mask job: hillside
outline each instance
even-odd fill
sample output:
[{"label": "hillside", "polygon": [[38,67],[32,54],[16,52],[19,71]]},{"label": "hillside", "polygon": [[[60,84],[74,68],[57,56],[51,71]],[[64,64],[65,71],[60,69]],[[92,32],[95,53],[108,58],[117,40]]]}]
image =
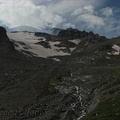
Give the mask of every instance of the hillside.
[{"label": "hillside", "polygon": [[37,32],[37,33],[26,32],[22,32],[6,33],[5,29],[1,27],[0,30],[0,68],[1,66],[0,73],[0,120],[81,120],[119,120],[120,116],[120,96],[119,98],[120,90],[120,61],[119,63],[120,55],[120,43],[119,45],[120,38],[108,39],[102,36],[100,36],[91,32],[79,31],[76,29],[69,29],[60,31],[57,35],[51,35],[44,33]]}]

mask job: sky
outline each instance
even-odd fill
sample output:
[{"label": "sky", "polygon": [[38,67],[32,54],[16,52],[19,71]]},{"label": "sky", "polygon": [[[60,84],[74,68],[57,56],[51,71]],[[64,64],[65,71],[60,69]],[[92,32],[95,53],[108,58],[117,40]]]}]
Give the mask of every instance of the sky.
[{"label": "sky", "polygon": [[0,26],[3,26],[7,28],[10,28],[23,25],[30,26],[44,30],[54,28],[60,28],[64,29],[69,28],[73,28],[78,29],[82,31],[84,30],[90,32],[88,31],[93,31],[94,33],[99,34],[108,38],[110,38],[120,36],[120,0],[0,0]]}]

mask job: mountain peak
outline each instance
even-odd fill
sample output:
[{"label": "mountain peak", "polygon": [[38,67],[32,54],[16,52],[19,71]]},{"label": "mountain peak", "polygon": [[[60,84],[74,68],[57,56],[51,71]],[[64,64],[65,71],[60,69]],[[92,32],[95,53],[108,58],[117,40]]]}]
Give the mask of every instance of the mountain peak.
[{"label": "mountain peak", "polygon": [[87,42],[89,40],[93,42],[101,41],[102,39],[102,41],[106,39],[104,36],[101,36],[97,34],[94,34],[94,33],[90,31],[91,32],[81,31],[77,30],[79,29],[68,28],[68,29],[60,31],[58,34],[58,38],[59,37],[66,39],[72,39],[81,38],[79,39],[84,38],[84,41],[86,38]]}]

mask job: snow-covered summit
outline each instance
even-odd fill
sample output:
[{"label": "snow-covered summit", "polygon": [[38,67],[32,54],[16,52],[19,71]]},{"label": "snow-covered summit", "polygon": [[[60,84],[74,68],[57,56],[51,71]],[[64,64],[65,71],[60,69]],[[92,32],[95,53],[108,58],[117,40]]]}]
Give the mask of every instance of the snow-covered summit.
[{"label": "snow-covered summit", "polygon": [[34,27],[28,26],[17,26],[15,27],[10,28],[6,31],[10,32],[19,31],[23,31],[36,32],[40,32],[42,30]]}]

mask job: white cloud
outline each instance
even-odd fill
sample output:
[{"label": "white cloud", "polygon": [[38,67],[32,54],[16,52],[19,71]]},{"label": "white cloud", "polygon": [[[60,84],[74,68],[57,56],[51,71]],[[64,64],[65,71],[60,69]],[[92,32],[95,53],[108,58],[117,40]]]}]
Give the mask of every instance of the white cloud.
[{"label": "white cloud", "polygon": [[81,8],[79,8],[75,10],[71,15],[75,16],[79,15],[83,13],[83,9]]},{"label": "white cloud", "polygon": [[75,28],[75,25],[71,24],[72,23],[67,23],[64,25],[65,29],[68,28]]},{"label": "white cloud", "polygon": [[93,14],[94,12],[94,7],[92,5],[88,5],[88,6],[81,7],[77,9],[75,9],[73,13],[70,15],[77,16],[81,14],[88,14],[86,13]]},{"label": "white cloud", "polygon": [[[67,27],[70,26],[70,27],[74,27],[75,25],[72,24],[70,20],[68,20],[70,17],[72,20],[72,18],[70,15],[70,14],[75,8],[84,7],[84,10],[88,12],[90,9],[91,13],[93,11],[93,7],[91,6],[89,6],[89,3],[94,4],[96,3],[95,0],[90,0],[92,1],[86,0],[87,1],[82,0],[73,0],[75,1],[69,0],[71,1],[63,0],[58,0],[60,1],[52,0],[10,0],[8,1],[0,0],[3,4],[0,4],[0,13],[2,16],[0,17],[0,21],[4,21],[5,24],[9,25],[9,27],[11,27],[19,25],[26,25],[30,26],[43,28],[50,27],[57,27],[63,24]],[[88,6],[84,6],[86,5],[86,1],[88,5]],[[69,18],[68,19],[68,14],[69,16]],[[53,3],[55,4],[52,4]]]},{"label": "white cloud", "polygon": [[89,13],[93,13],[94,11],[94,7],[91,5],[87,6],[85,6],[83,7],[85,12]]},{"label": "white cloud", "polygon": [[[77,29],[91,31],[96,32],[96,31],[101,34],[104,35],[110,31],[111,29],[114,34],[117,30],[117,35],[120,28],[116,29],[120,24],[118,21],[119,10],[114,9],[109,7],[101,8],[101,3],[102,5],[105,0],[57,0],[0,0],[0,25],[6,25],[4,26],[12,27],[20,25],[24,25],[31,26],[44,29],[47,28],[57,27],[66,28],[70,27],[77,28]],[[117,14],[117,18],[116,16],[115,14]],[[108,36],[110,35],[109,33]]]},{"label": "white cloud", "polygon": [[113,13],[113,12],[112,8],[108,7],[101,9],[101,14],[108,17],[109,15],[110,17]]},{"label": "white cloud", "polygon": [[87,28],[97,28],[95,27],[100,28],[105,25],[103,18],[96,15],[95,9],[94,6],[90,5],[88,5],[77,9],[70,15],[75,16],[76,16],[77,19],[76,20],[80,22],[82,22],[86,25],[84,26],[87,26]]},{"label": "white cloud", "polygon": [[86,23],[87,23],[88,27],[92,28],[96,26],[101,27],[105,25],[105,24],[102,18],[91,14],[83,14],[79,16],[78,19],[83,22]]},{"label": "white cloud", "polygon": [[64,21],[65,19],[61,16],[56,14],[52,14],[52,13],[48,11],[45,5],[37,6],[36,6],[32,3],[31,2],[26,0],[25,2],[24,0],[18,1],[16,0],[14,4],[13,4],[12,0],[11,3],[9,0],[9,3],[5,3],[0,5],[0,14],[2,15],[0,19],[0,21],[4,21],[5,23],[10,25],[10,27],[18,25],[30,25],[34,27],[39,27],[43,28],[47,27],[48,23],[50,27],[54,27],[58,25]]},{"label": "white cloud", "polygon": [[83,9],[86,9],[87,12],[89,8],[89,10],[93,8],[90,8],[95,5],[95,6],[99,6],[97,5],[100,4],[99,0],[56,0],[54,1],[59,1],[55,3],[53,8],[53,3],[51,6],[51,4],[47,7],[50,8],[51,11],[54,12],[58,13],[63,15],[64,14],[72,13],[75,9],[82,8],[85,6],[87,6]]}]

